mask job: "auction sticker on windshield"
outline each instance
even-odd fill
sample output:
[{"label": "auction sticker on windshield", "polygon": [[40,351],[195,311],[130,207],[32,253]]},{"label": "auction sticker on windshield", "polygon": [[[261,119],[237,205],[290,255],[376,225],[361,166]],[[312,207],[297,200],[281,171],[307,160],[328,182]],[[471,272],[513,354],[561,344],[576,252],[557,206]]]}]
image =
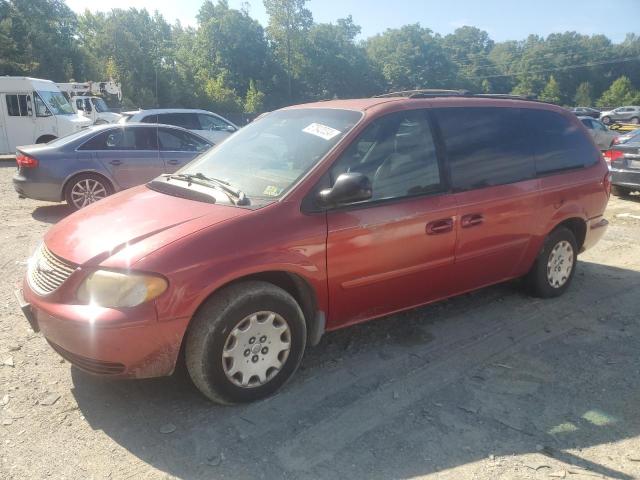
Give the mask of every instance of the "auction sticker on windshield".
[{"label": "auction sticker on windshield", "polygon": [[331,127],[322,124],[316,123],[312,123],[304,128],[303,131],[310,134],[317,136],[326,140],[329,140],[341,133],[340,131]]}]

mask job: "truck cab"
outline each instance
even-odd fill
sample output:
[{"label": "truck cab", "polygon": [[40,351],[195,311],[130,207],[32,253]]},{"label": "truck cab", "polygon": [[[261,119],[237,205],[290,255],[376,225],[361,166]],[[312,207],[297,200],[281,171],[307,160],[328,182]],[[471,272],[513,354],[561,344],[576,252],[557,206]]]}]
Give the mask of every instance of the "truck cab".
[{"label": "truck cab", "polygon": [[95,124],[115,123],[119,121],[122,115],[111,111],[103,99],[97,96],[75,96],[71,98],[71,103],[75,111],[89,119]]},{"label": "truck cab", "polygon": [[15,151],[16,146],[38,143],[45,143],[52,140],[78,131],[89,126],[92,122],[83,116],[77,114],[67,99],[53,81],[24,77],[11,77],[0,77],[0,154],[9,154]]}]

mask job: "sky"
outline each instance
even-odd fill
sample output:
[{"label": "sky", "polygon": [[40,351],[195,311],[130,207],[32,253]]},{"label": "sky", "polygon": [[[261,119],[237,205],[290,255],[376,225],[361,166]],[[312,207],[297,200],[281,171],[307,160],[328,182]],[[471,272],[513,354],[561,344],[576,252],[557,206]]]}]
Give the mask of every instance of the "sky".
[{"label": "sky", "polygon": [[[494,41],[521,40],[531,33],[546,36],[553,32],[575,31],[584,34],[604,34],[615,42],[622,42],[626,33],[640,34],[640,0],[406,0],[310,0],[307,4],[316,22],[332,22],[351,14],[356,24],[362,27],[361,38],[366,38],[386,30],[417,22],[439,34],[447,34],[464,25],[472,25],[487,31]],[[88,8],[93,11],[115,8],[145,8],[152,12],[157,9],[168,21],[173,22],[178,19],[185,25],[196,25],[195,17],[204,0],[109,0],[105,2],[93,2],[85,0],[65,0],[69,7],[76,12],[81,12]],[[267,19],[262,0],[228,0],[233,8],[247,7],[250,15],[266,27]]]}]

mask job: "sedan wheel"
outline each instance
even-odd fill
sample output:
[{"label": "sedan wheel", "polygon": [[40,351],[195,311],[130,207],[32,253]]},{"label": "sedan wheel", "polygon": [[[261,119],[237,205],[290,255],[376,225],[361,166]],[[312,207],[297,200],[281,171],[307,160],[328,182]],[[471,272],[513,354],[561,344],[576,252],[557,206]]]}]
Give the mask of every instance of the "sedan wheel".
[{"label": "sedan wheel", "polygon": [[99,176],[90,174],[85,174],[77,177],[71,181],[66,190],[66,201],[73,209],[78,210],[106,197],[111,194],[111,189],[107,182]]}]

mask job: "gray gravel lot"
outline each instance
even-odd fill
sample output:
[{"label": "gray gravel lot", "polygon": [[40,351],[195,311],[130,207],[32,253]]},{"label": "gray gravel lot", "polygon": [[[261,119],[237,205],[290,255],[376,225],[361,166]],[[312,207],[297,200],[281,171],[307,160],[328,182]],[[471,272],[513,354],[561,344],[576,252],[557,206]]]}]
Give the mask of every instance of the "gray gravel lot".
[{"label": "gray gravel lot", "polygon": [[0,479],[139,479],[359,478],[530,479],[640,478],[640,197],[624,200],[612,198],[607,214],[611,224],[605,239],[581,258],[574,284],[564,297],[552,300],[533,299],[523,294],[517,282],[491,287],[462,297],[326,335],[320,345],[308,352],[300,371],[279,395],[252,405],[224,408],[207,403],[196,391],[182,369],[170,378],[139,381],[108,381],[83,374],[61,360],[38,334],[34,334],[18,310],[12,292],[24,273],[25,262],[47,228],[68,213],[65,206],[17,199],[10,182],[14,165],[0,162],[1,268],[0,287]]}]

